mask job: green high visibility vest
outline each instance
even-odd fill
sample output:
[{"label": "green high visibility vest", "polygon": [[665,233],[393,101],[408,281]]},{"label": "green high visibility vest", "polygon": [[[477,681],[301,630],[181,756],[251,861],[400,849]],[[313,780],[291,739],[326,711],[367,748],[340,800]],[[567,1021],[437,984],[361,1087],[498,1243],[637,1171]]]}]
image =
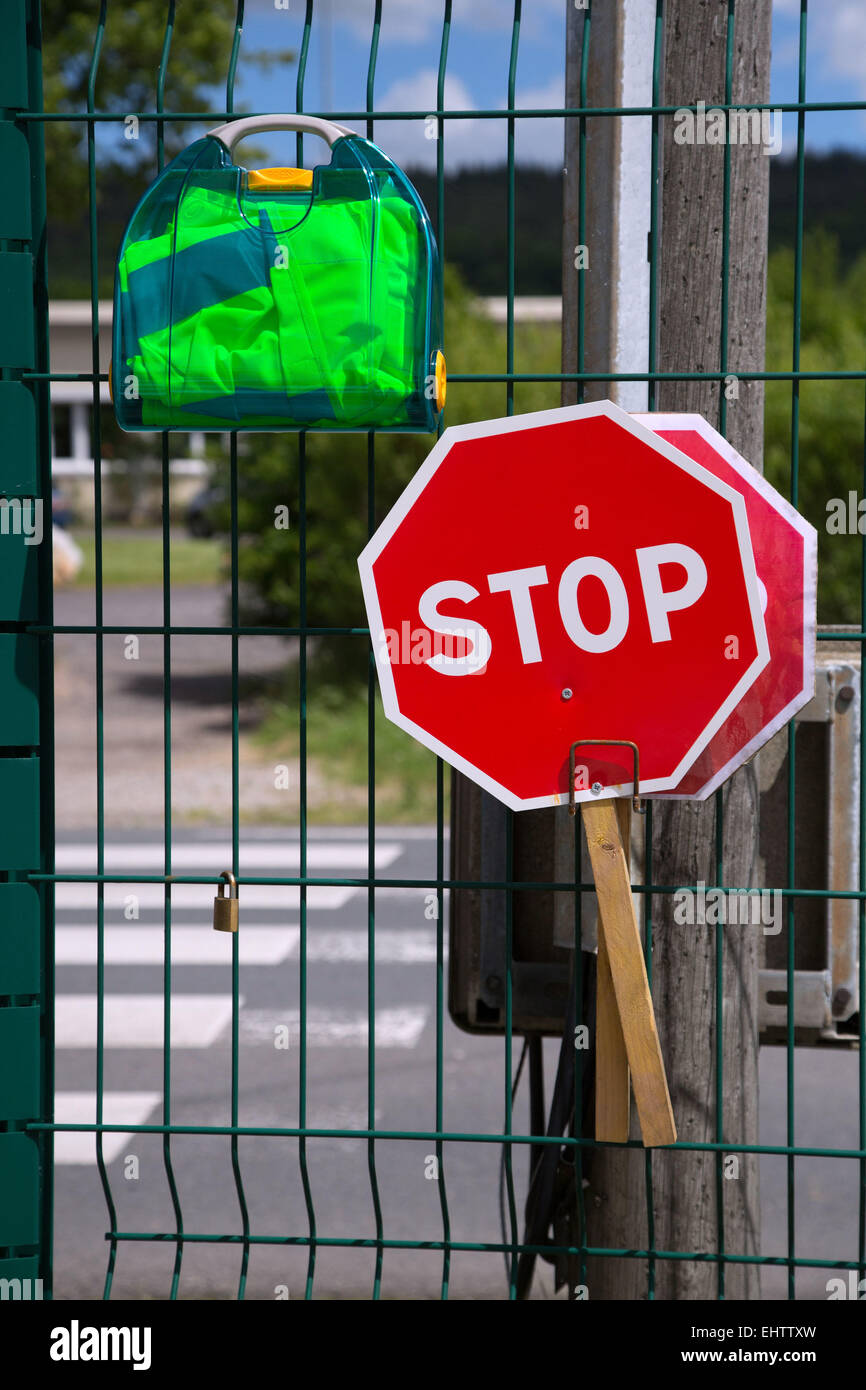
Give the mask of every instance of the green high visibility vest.
[{"label": "green high visibility vest", "polygon": [[312,170],[247,171],[233,164],[223,141],[210,134],[183,151],[153,184],[134,213],[120,249],[116,273],[112,389],[118,421],[124,429],[434,429],[445,396],[439,320],[440,276],[437,251],[428,218],[410,182],[376,146],[354,135],[341,135],[332,146],[331,163]]}]

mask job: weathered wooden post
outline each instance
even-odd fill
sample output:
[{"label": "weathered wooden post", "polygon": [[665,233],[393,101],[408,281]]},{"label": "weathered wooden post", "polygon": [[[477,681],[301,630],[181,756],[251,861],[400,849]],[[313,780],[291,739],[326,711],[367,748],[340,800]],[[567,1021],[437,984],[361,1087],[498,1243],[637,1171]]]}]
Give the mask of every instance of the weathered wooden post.
[{"label": "weathered wooden post", "polygon": [[[659,382],[648,403],[655,410],[701,412],[758,468],[762,461],[763,391],[760,384],[735,379],[734,373],[763,368],[769,164],[764,142],[705,144],[675,142],[673,116],[661,117],[656,364],[660,372],[730,372],[727,382]],[[716,932],[675,924],[670,893],[653,897],[653,995],[680,1139],[684,1141],[757,1140],[757,1006],[759,928],[723,927],[723,1016],[716,1017]],[[622,221],[635,186],[645,187],[649,146],[641,152],[623,131],[631,118],[587,118],[585,230],[590,267],[576,273],[573,250],[578,241],[579,120],[567,121],[563,321],[564,371],[577,370],[577,274],[585,275],[586,371],[641,370],[622,363],[629,323],[622,296],[641,293],[644,265],[635,264]],[[659,100],[672,106],[725,103],[727,55],[730,42],[730,101],[741,108],[768,101],[771,0],[739,5],[730,22],[727,0],[666,0]],[[757,1160],[737,1153],[721,1163],[713,1152],[662,1151],[651,1156],[655,1249],[716,1252],[721,1230],[727,1253],[755,1254],[759,1227]],[[653,814],[652,880],[663,885],[723,882],[744,887],[758,886],[757,781],[753,765],[744,769],[706,803],[656,801]],[[655,21],[654,0],[627,0],[591,16],[587,105],[647,105],[648,97],[634,97],[648,73],[640,58]],[[588,1242],[596,1247],[641,1248],[647,1244],[645,1155],[637,1150],[605,1150],[596,1154],[588,1197]],[[658,1299],[716,1298],[720,1277],[717,1263],[656,1260],[653,1288]],[[589,1262],[589,1298],[639,1299],[647,1295],[647,1261],[600,1258]],[[585,12],[568,8],[566,105],[578,106]],[[759,1267],[732,1263],[722,1270],[727,1298],[759,1297]],[[586,399],[609,395],[630,409],[642,408],[614,385],[587,386]],[[723,1116],[717,1112],[717,1027],[722,1028]],[[721,815],[725,861],[716,865],[717,816]],[[738,127],[755,133],[762,124],[753,120]],[[723,258],[727,259],[727,297],[723,297]],[[577,399],[573,388],[565,389],[564,404]]]}]

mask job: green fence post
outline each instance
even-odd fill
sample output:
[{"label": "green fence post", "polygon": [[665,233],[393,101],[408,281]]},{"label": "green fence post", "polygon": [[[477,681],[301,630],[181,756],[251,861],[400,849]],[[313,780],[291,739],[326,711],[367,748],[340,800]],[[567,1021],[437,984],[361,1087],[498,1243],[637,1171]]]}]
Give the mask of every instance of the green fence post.
[{"label": "green fence post", "polygon": [[41,38],[38,0],[4,0],[0,8],[0,148],[6,188],[0,211],[0,774],[0,1299],[50,1297],[51,1131],[26,1132],[29,1124],[52,1121],[52,991],[50,933],[53,911],[53,886],[28,882],[29,873],[53,871],[51,723],[52,697],[51,638],[28,632],[29,625],[50,627],[52,620],[51,477],[48,387],[47,299],[45,285],[45,179],[41,122],[20,121],[22,113],[41,110]]}]

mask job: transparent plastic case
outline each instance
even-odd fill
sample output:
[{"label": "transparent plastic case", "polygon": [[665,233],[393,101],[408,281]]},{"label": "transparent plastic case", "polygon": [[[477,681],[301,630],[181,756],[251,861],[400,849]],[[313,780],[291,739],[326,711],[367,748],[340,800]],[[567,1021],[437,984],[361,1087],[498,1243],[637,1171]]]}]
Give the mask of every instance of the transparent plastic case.
[{"label": "transparent plastic case", "polygon": [[[310,117],[280,116],[241,119],[206,134],[170,163],[141,200],[124,235],[116,268],[111,391],[118,423],[126,430],[291,430],[296,429],[433,431],[445,401],[445,374],[441,338],[441,270],[430,220],[411,182],[377,146],[340,126]],[[246,170],[232,162],[232,146],[244,136],[265,129],[305,130],[323,136],[331,146],[330,163],[312,169]]]}]

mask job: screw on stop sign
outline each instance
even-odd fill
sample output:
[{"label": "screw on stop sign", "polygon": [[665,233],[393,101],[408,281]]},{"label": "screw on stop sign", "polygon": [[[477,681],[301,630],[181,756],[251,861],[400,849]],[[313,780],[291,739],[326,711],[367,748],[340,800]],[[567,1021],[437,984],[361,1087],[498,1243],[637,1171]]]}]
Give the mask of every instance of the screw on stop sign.
[{"label": "screw on stop sign", "polygon": [[[514,809],[558,804],[569,798],[568,749],[577,739],[626,740],[639,745],[643,792],[673,787],[753,683],[769,656],[743,496],[608,401],[447,429],[366,548],[358,562],[387,716]],[[620,748],[588,746],[576,798],[591,799],[593,782],[611,796],[632,791],[629,758]]]}]

